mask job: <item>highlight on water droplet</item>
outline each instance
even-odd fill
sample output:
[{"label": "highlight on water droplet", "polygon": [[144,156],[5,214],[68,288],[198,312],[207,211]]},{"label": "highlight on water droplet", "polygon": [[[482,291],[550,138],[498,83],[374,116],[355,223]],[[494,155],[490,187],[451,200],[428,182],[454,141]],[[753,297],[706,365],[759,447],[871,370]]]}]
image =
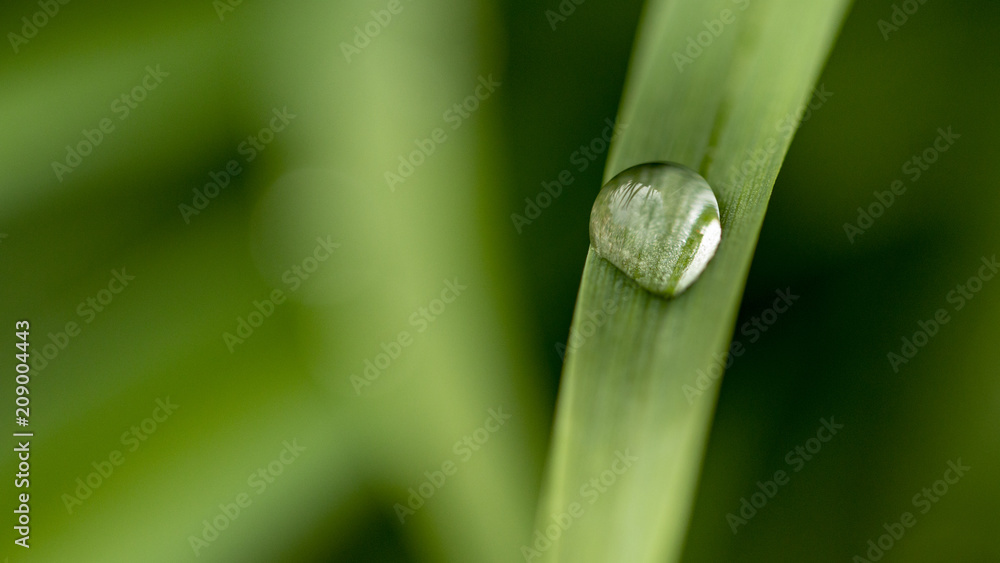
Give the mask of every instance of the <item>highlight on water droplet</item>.
[{"label": "highlight on water droplet", "polygon": [[721,224],[717,200],[707,181],[694,171],[675,163],[655,162],[634,166],[619,173],[604,186],[596,198],[590,217],[590,241],[596,253],[616,266],[648,291],[665,296],[678,296],[698,278],[714,255],[721,240]]}]

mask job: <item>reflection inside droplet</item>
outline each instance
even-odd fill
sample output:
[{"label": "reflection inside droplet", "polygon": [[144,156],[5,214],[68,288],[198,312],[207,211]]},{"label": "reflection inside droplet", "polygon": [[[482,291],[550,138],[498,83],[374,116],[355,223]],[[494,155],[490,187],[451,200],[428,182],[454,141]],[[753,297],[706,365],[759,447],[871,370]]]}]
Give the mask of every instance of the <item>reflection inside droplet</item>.
[{"label": "reflection inside droplet", "polygon": [[673,163],[648,163],[632,167],[618,174],[605,185],[597,197],[591,213],[590,230],[591,245],[599,255],[619,268],[647,290],[661,295],[672,296],[680,294],[698,278],[714,255],[721,240],[721,227],[718,204],[712,189],[704,178],[688,168]]}]

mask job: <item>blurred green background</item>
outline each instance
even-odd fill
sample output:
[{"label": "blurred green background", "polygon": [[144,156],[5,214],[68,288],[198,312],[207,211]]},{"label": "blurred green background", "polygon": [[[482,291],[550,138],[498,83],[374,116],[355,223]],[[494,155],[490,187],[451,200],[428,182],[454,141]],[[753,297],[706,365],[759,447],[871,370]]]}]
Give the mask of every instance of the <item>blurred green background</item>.
[{"label": "blurred green background", "polygon": [[[562,21],[545,16],[558,2],[385,1],[320,2],[3,3],[0,14],[7,43],[0,51],[0,274],[9,378],[0,391],[14,417],[15,320],[31,322],[31,550],[15,546],[12,528],[0,557],[29,561],[515,561],[530,538],[565,342],[588,243],[587,220],[607,155],[582,153],[616,116],[642,2],[584,2]],[[997,179],[998,3],[928,1],[886,40],[877,22],[893,17],[891,1],[857,1],[819,83],[830,96],[807,114],[778,180],[733,336],[747,347],[725,376],[684,559],[688,561],[849,561],[908,510],[918,521],[884,556],[891,561],[998,561],[1000,432],[1000,282],[987,282],[960,311],[946,297],[1000,250]],[[886,358],[941,307],[951,318],[897,374]],[[972,469],[923,515],[911,500],[959,458]],[[510,219],[565,169],[573,182],[519,233]],[[734,534],[727,519],[780,469],[791,479]],[[785,457],[831,417],[845,427],[796,473]],[[899,178],[908,189],[852,243],[843,230]],[[902,168],[948,127],[961,137],[914,181]],[[753,341],[740,327],[760,316],[786,287],[801,298]],[[0,466],[8,477],[3,504],[13,522],[16,463],[11,436]],[[82,143],[84,155],[69,172],[52,168]],[[409,504],[422,485],[430,498]],[[121,289],[114,273],[135,277]],[[167,417],[156,401],[178,405]]]}]

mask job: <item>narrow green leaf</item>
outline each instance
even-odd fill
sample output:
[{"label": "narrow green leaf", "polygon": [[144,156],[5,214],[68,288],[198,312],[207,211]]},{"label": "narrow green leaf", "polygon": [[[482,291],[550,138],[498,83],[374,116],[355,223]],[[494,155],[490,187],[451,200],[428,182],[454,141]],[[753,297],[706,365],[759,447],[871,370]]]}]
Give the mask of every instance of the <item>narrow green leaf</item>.
[{"label": "narrow green leaf", "polygon": [[[620,120],[628,127],[611,151],[605,179],[635,164],[652,161],[672,161],[695,169],[709,182],[718,197],[723,231],[719,250],[703,274],[682,296],[669,300],[648,293],[608,262],[589,252],[578,298],[557,410],[554,438],[536,529],[527,548],[538,550],[546,561],[675,561],[680,557],[721,375],[741,296],[770,193],[800,116],[848,7],[848,0],[660,0],[649,4],[628,80]],[[705,374],[699,394],[698,373]]]}]

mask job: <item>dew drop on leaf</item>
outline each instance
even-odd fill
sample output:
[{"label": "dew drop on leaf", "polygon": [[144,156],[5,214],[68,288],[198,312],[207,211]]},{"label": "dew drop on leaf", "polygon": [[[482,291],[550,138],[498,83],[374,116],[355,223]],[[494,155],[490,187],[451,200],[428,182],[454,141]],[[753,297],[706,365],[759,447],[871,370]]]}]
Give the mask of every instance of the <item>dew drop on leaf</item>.
[{"label": "dew drop on leaf", "polygon": [[596,253],[616,266],[648,291],[665,296],[678,296],[698,278],[714,255],[721,240],[721,224],[717,200],[707,181],[694,171],[678,164],[657,162],[633,166],[616,175],[601,190],[595,201],[590,217],[590,241]]}]

